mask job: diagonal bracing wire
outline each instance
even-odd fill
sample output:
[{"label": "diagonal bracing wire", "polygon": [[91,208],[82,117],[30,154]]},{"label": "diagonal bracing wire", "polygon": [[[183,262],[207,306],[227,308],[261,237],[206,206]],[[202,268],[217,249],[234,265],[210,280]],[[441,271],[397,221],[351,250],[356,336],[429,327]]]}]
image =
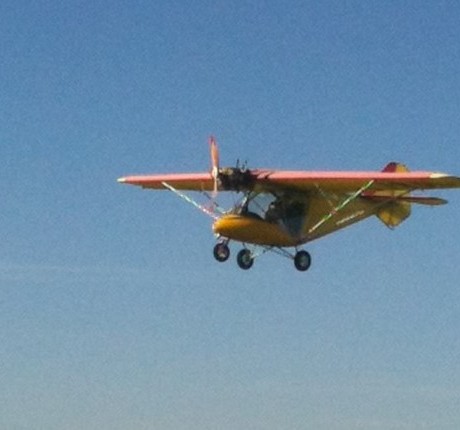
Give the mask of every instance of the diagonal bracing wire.
[{"label": "diagonal bracing wire", "polygon": [[176,189],[169,184],[165,182],[162,182],[162,185],[169,190],[187,202],[191,204],[202,212],[209,216],[215,220],[216,220],[220,217],[207,208],[205,206],[201,205],[191,198],[185,194]]},{"label": "diagonal bracing wire", "polygon": [[347,198],[341,203],[335,207],[316,224],[308,230],[308,234],[314,233],[315,231],[332,218],[339,212],[344,209],[347,205],[358,197],[362,193],[372,186],[375,180],[371,180],[358,190]]}]

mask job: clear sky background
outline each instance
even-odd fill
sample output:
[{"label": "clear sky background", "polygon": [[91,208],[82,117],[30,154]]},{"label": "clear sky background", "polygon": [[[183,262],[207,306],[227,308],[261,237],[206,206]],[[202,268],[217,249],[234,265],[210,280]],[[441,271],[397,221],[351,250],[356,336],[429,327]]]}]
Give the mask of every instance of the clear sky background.
[{"label": "clear sky background", "polygon": [[0,10],[0,428],[9,430],[146,429],[245,429],[404,430],[460,428],[460,230],[460,193],[454,190],[432,194],[452,200],[449,205],[437,208],[415,207],[411,219],[392,232],[374,218],[307,246],[314,259],[310,272],[298,273],[289,260],[267,254],[245,273],[232,260],[222,265],[213,260],[210,220],[169,193],[148,192],[116,183],[116,178],[125,174],[208,170],[208,134],[218,137],[223,164],[232,165],[239,157],[251,166],[286,169],[379,170],[389,161],[404,161],[410,168],[460,174],[460,7],[457,1],[384,2],[380,1],[109,1],[1,1]]}]

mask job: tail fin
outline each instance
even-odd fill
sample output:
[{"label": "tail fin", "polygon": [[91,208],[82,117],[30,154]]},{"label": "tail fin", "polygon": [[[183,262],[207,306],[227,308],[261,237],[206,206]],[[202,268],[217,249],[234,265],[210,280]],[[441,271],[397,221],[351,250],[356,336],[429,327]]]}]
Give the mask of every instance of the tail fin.
[{"label": "tail fin", "polygon": [[396,173],[409,172],[409,170],[406,165],[399,163],[395,162],[391,162],[387,164],[382,171],[383,172]]},{"label": "tail fin", "polygon": [[378,211],[376,215],[386,226],[390,228],[394,228],[401,224],[405,220],[410,216],[411,212],[411,203],[406,201],[393,201],[384,204]]},{"label": "tail fin", "polygon": [[[434,197],[427,197],[411,196],[410,189],[402,187],[393,189],[373,191],[366,192],[363,196],[379,204],[376,215],[382,222],[390,228],[395,228],[410,216],[411,212],[411,203],[420,204],[430,206],[442,205],[448,202],[446,200]],[[409,170],[404,164],[392,162],[385,166],[382,172],[395,173],[399,173],[408,172]]]},{"label": "tail fin", "polygon": [[[376,214],[381,221],[390,228],[395,228],[410,216],[411,212],[411,207],[410,190],[402,188],[403,189],[396,189],[377,191],[369,193],[369,198],[376,200],[381,200],[384,202],[378,210]],[[391,162],[384,167],[383,172],[396,173],[408,172],[409,170],[404,164],[393,162]]]}]

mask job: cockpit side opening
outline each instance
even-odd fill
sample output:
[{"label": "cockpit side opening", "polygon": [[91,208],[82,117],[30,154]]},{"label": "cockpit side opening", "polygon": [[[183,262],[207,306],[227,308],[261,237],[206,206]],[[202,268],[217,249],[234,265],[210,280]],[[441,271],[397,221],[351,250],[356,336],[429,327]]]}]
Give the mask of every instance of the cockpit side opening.
[{"label": "cockpit side opening", "polygon": [[275,224],[283,228],[291,237],[300,237],[307,218],[308,210],[308,197],[304,194],[301,195],[284,193],[280,194],[268,193],[259,193],[254,195],[248,194],[244,200],[238,212],[239,214],[256,218],[263,220],[271,224]]}]

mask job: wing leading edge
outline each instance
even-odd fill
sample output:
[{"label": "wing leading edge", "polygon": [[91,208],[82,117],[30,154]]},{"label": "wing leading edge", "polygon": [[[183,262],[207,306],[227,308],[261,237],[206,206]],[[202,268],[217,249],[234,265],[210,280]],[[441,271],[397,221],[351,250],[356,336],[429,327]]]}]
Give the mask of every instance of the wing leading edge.
[{"label": "wing leading edge", "polygon": [[[298,191],[305,191],[319,189],[341,192],[352,192],[358,190],[370,181],[374,181],[369,191],[392,190],[420,190],[439,189],[460,188],[460,177],[453,176],[443,173],[420,171],[406,172],[332,171],[328,172],[310,171],[298,171],[264,170],[250,170],[251,186],[257,191],[272,191],[278,189],[290,189]],[[212,191],[214,186],[212,175],[208,172],[188,173],[128,176],[117,179],[121,183],[134,185],[149,189],[165,189],[163,182],[167,183],[179,190],[200,191]],[[226,190],[220,185],[219,190]]]},{"label": "wing leading edge", "polygon": [[167,183],[179,190],[190,191],[212,191],[214,186],[214,182],[210,173],[206,172],[200,173],[189,173],[167,174],[145,175],[127,176],[118,179],[119,184],[120,183],[138,186],[149,189],[157,190],[166,189],[163,183]]}]

